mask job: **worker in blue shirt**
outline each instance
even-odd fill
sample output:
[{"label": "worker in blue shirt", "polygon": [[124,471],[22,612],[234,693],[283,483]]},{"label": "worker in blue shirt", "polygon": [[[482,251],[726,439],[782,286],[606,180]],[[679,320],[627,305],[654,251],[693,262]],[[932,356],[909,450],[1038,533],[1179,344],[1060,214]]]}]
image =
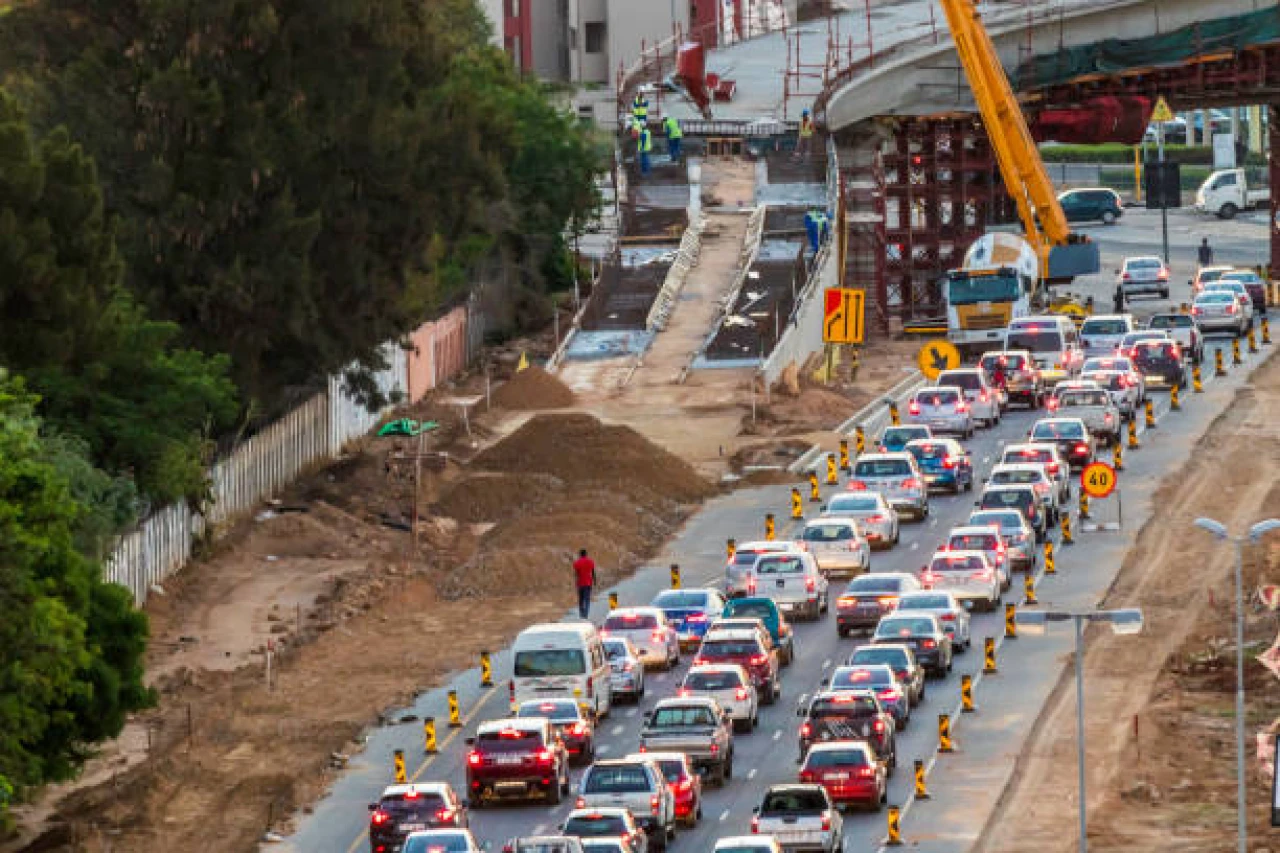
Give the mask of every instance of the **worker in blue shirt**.
[{"label": "worker in blue shirt", "polygon": [[643,126],[640,131],[637,141],[637,153],[639,158],[641,175],[649,175],[651,167],[652,134],[647,126]]},{"label": "worker in blue shirt", "polygon": [[807,235],[809,240],[811,251],[816,254],[821,244],[827,237],[829,233],[829,221],[825,212],[817,207],[805,214],[804,222]]},{"label": "worker in blue shirt", "polygon": [[679,121],[673,116],[666,116],[663,120],[663,125],[668,143],[668,153],[672,162],[677,162],[681,159],[683,133]]}]

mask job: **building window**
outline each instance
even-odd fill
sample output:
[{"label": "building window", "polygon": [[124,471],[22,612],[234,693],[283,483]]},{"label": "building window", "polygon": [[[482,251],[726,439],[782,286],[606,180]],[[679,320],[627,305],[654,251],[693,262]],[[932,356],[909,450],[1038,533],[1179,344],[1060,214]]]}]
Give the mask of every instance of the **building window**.
[{"label": "building window", "polygon": [[604,22],[587,22],[585,25],[585,51],[589,54],[596,54],[604,52],[604,46],[606,35],[606,26]]}]

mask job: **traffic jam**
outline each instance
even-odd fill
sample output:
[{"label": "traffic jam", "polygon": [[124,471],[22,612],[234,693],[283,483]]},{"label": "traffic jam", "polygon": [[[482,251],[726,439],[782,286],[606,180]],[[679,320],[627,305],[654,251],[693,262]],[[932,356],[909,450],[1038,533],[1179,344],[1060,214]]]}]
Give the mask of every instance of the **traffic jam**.
[{"label": "traffic jam", "polygon": [[511,648],[511,669],[463,726],[456,761],[433,759],[388,787],[369,806],[366,847],[376,853],[503,851],[649,853],[675,846],[735,853],[876,848],[897,824],[899,806],[923,786],[921,761],[939,747],[935,719],[956,710],[956,696],[992,662],[1005,629],[1005,605],[1031,603],[1053,547],[1071,543],[1072,524],[1084,521],[1082,472],[1100,464],[1116,479],[1123,452],[1190,393],[1240,357],[1240,342],[1206,338],[1220,327],[1200,321],[1220,299],[1243,311],[1242,284],[1203,282],[1191,312],[1158,312],[1140,327],[1131,314],[1090,316],[1079,326],[1058,314],[1017,318],[1006,330],[1003,349],[982,353],[975,366],[945,369],[888,408],[890,422],[849,459],[820,500],[801,508],[794,489],[791,517],[719,543],[725,556],[716,577],[686,584],[673,569],[672,585],[643,604],[611,601],[602,618],[530,625]]}]

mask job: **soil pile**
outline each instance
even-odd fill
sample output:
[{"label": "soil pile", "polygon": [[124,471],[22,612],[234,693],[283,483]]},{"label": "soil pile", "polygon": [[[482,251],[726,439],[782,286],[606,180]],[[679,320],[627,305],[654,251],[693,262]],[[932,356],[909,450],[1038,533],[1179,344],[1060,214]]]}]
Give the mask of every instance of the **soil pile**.
[{"label": "soil pile", "polygon": [[572,391],[557,378],[537,365],[531,365],[525,369],[515,374],[512,379],[501,385],[493,394],[492,401],[495,405],[512,410],[540,410],[564,408],[574,405],[576,398]]},{"label": "soil pile", "polygon": [[464,523],[494,522],[510,517],[529,507],[551,500],[563,493],[565,486],[559,478],[541,474],[477,473],[454,484],[432,509],[435,514],[449,517]]}]

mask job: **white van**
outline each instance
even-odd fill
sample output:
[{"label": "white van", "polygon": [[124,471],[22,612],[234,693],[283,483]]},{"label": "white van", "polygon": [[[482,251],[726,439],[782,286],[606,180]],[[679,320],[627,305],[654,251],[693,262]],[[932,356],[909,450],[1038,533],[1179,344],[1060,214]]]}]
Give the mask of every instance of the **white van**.
[{"label": "white van", "polygon": [[610,668],[597,628],[588,622],[538,624],[527,628],[518,635],[513,646],[514,670],[510,697],[514,703],[551,697],[571,697],[598,716],[605,716],[610,710]]},{"label": "white van", "polygon": [[1051,386],[1078,375],[1084,362],[1084,353],[1078,331],[1070,318],[1059,315],[1035,315],[1015,319],[1011,321],[1005,335],[1005,350],[1018,349],[1031,351],[1045,386]]}]

